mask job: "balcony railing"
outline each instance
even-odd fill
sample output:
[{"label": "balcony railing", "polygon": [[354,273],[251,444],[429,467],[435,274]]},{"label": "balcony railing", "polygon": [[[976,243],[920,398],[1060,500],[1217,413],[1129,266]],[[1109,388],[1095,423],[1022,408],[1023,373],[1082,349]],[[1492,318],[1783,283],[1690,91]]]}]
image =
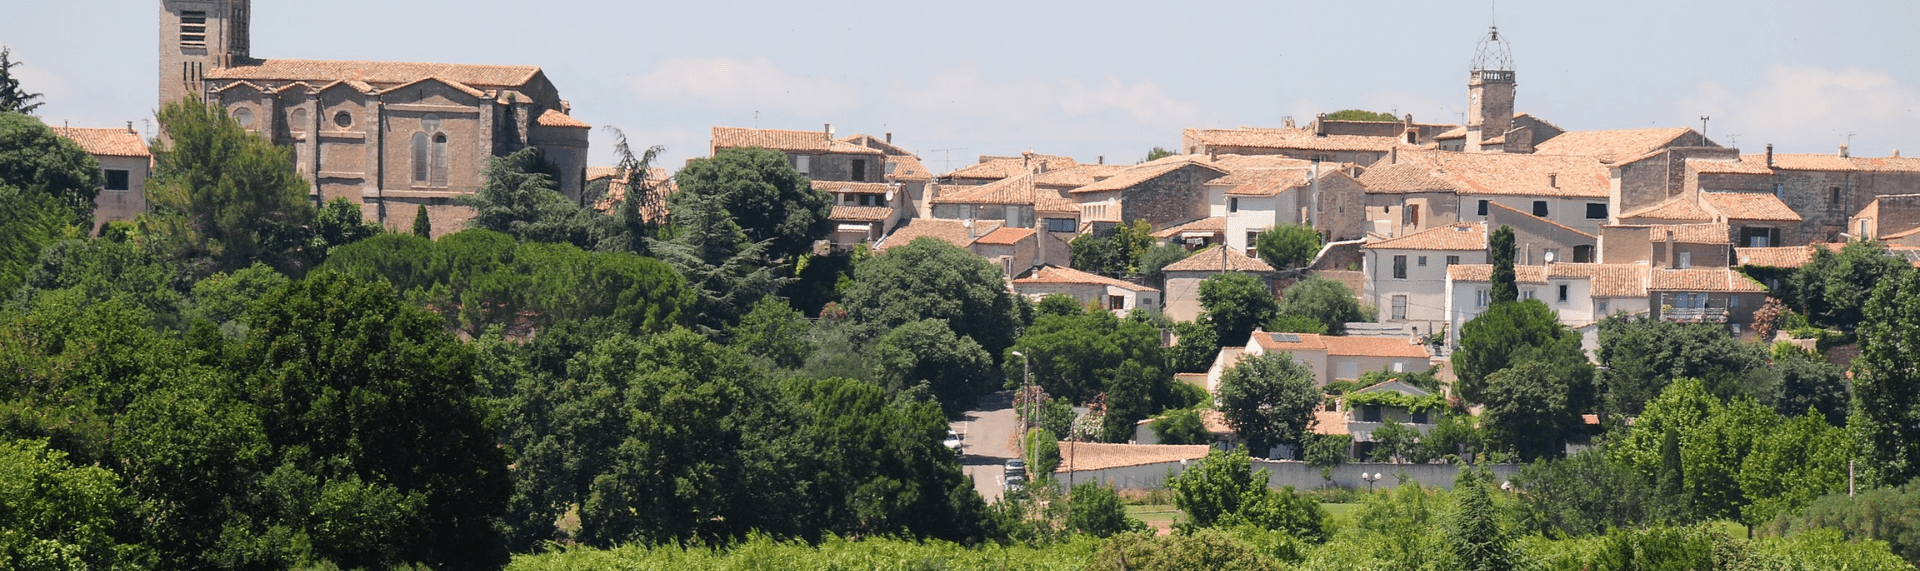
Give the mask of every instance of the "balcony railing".
[{"label": "balcony railing", "polygon": [[1705,322],[1716,323],[1726,323],[1728,312],[1726,308],[1682,308],[1664,307],[1661,313],[1662,319],[1670,321]]}]

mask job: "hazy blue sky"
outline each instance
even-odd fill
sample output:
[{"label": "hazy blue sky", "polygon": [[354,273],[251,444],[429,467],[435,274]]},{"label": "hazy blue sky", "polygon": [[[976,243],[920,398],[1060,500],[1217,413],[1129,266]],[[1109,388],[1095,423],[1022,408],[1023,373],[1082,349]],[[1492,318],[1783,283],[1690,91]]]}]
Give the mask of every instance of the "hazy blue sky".
[{"label": "hazy blue sky", "polygon": [[[324,2],[257,2],[253,10],[254,56],[541,65],[584,121],[623,128],[636,143],[667,145],[672,163],[705,154],[710,126],[812,129],[832,122],[840,134],[888,132],[940,171],[950,148],[955,166],[981,155],[1027,150],[1132,163],[1154,145],[1175,147],[1183,127],[1277,126],[1282,119],[1353,107],[1412,114],[1422,122],[1457,122],[1465,102],[1466,70],[1491,18],[1487,1],[1208,2],[645,2],[584,0],[423,2],[332,0]],[[1710,114],[1709,137],[1755,152],[1770,141],[1782,152],[1833,152],[1850,132],[1855,156],[1920,155],[1920,1],[1620,1],[1501,3],[1496,20],[1512,45],[1519,82],[1518,108],[1574,130],[1690,126]],[[150,0],[22,1],[11,1],[0,19],[0,43],[12,47],[25,87],[47,94],[42,119],[82,126],[110,126],[150,118],[156,101],[157,2]],[[610,164],[608,134],[594,131],[594,164]]]}]

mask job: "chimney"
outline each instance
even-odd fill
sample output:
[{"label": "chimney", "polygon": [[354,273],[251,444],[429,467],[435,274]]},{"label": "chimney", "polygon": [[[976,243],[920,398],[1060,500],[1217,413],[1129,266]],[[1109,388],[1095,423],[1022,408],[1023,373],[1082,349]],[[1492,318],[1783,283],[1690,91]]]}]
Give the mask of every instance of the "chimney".
[{"label": "chimney", "polygon": [[892,134],[893,133],[889,132],[884,133],[885,142],[891,145],[892,138]]},{"label": "chimney", "polygon": [[833,129],[831,123],[825,123],[823,130],[824,137],[828,140],[832,140],[833,136]]},{"label": "chimney", "polygon": [[1549,186],[1553,188],[1558,188],[1557,181],[1557,173],[1549,172]]},{"label": "chimney", "polygon": [[[1894,149],[1891,154],[1889,158],[1900,158],[1900,152],[1898,149]],[[131,124],[129,121],[129,127]]]},{"label": "chimney", "polygon": [[1290,116],[1284,116],[1283,119],[1283,124],[1284,128],[1291,129],[1296,128],[1293,118]]},{"label": "chimney", "polygon": [[1393,165],[1397,164],[1398,146],[1394,146],[1389,148],[1388,163],[1389,165]]},{"label": "chimney", "polygon": [[1842,158],[1849,158],[1849,150],[1848,145],[1843,143],[1844,144],[1839,145],[1838,156]]},{"label": "chimney", "polygon": [[1209,148],[1208,153],[1208,161],[1212,162],[1217,160],[1217,150]]},{"label": "chimney", "polygon": [[[127,131],[131,134],[137,134],[132,125],[131,121],[127,121]],[[1894,155],[1897,159],[1898,153],[1897,149]]]},{"label": "chimney", "polygon": [[1774,167],[1774,158],[1773,145],[1770,143],[1766,145],[1766,166],[1770,168]]},{"label": "chimney", "polygon": [[1665,253],[1667,262],[1670,269],[1676,269],[1678,268],[1675,250],[1675,232],[1671,229],[1667,229],[1665,233]]},{"label": "chimney", "polygon": [[1326,119],[1326,113],[1321,113],[1317,115],[1317,119],[1315,123],[1315,135],[1318,137],[1323,137],[1327,135],[1325,123]]},{"label": "chimney", "polygon": [[[1104,155],[1097,155],[1097,164],[1104,165]],[[1894,153],[1894,156],[1897,157],[1898,155],[1897,149]]]},{"label": "chimney", "polygon": [[570,101],[564,99],[560,101],[560,106],[559,110],[565,115],[571,115],[571,108]]}]

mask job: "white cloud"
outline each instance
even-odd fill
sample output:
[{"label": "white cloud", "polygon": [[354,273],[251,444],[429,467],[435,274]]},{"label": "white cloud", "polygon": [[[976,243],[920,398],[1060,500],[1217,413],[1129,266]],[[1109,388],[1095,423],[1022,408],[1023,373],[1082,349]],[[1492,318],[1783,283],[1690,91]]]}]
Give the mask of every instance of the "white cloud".
[{"label": "white cloud", "polygon": [[1009,123],[1041,122],[1056,125],[1060,120],[1110,116],[1126,118],[1142,126],[1163,127],[1188,125],[1202,115],[1198,105],[1176,99],[1151,80],[1129,84],[1109,75],[1103,83],[1090,86],[1078,80],[1066,79],[1050,82],[1033,80],[1000,82],[986,78],[976,66],[964,66],[939,72],[923,86],[912,87],[897,82],[889,95],[896,102],[911,109],[931,115],[965,116]]},{"label": "white cloud", "polygon": [[1091,88],[1072,80],[1062,82],[1062,91],[1058,96],[1060,109],[1072,117],[1114,111],[1123,112],[1141,124],[1187,124],[1200,115],[1197,105],[1176,100],[1152,81],[1144,81],[1129,85],[1109,75],[1104,85]]},{"label": "white cloud", "polygon": [[1680,110],[1711,116],[1709,135],[1722,143],[1728,134],[1737,134],[1744,147],[1757,148],[1768,142],[1778,144],[1783,151],[1808,152],[1830,152],[1850,134],[1855,134],[1854,147],[1863,155],[1880,155],[1903,142],[1913,142],[1920,129],[1920,89],[1902,84],[1886,72],[1857,68],[1838,70],[1808,67],[1775,66],[1768,71],[1765,83],[1748,91],[1737,91],[1713,82],[1702,82],[1695,95],[1680,102]]},{"label": "white cloud", "polygon": [[740,59],[724,57],[708,58],[688,57],[668,59],[647,74],[633,78],[629,82],[635,93],[647,100],[666,103],[704,105],[746,109],[819,113],[846,110],[860,104],[858,90],[830,79],[794,75],[783,70],[766,58]]}]

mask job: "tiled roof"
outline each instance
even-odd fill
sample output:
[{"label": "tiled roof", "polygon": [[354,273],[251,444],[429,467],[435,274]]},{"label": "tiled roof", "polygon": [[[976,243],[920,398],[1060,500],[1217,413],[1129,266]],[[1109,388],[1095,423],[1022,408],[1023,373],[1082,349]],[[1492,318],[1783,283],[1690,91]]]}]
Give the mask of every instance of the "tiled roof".
[{"label": "tiled roof", "polygon": [[[1219,184],[1229,186],[1225,194],[1237,196],[1274,196],[1291,189],[1300,187],[1308,183],[1311,174],[1309,170],[1296,168],[1286,169],[1252,169],[1240,171],[1212,181],[1208,184]],[[1321,177],[1330,176],[1335,171],[1322,171]]]},{"label": "tiled roof", "polygon": [[1423,359],[1431,357],[1426,346],[1412,338],[1372,337],[1323,336],[1322,340],[1330,356],[1353,356],[1399,358],[1418,358]]},{"label": "tiled roof", "polygon": [[1197,166],[1222,176],[1228,173],[1198,161],[1190,160],[1147,163],[1123,170],[1095,183],[1073,189],[1071,193],[1081,193],[1123,190],[1148,181],[1154,178],[1165,175],[1190,166]]},{"label": "tiled roof", "polygon": [[862,222],[885,221],[893,215],[893,209],[887,207],[869,206],[841,206],[837,205],[832,207],[829,218],[834,221],[855,222]]},{"label": "tiled roof", "polygon": [[790,152],[813,152],[843,154],[884,155],[883,151],[831,139],[822,131],[805,131],[724,127],[712,127],[711,144],[716,149],[757,147]]},{"label": "tiled roof", "polygon": [[586,123],[553,109],[548,109],[539,116],[536,121],[540,126],[555,127],[582,128],[591,128],[590,124]]},{"label": "tiled roof", "polygon": [[1357,179],[1366,189],[1367,193],[1386,194],[1418,193],[1429,192],[1458,192],[1464,187],[1441,177],[1434,176],[1426,165],[1406,162],[1369,169]]},{"label": "tiled roof", "polygon": [[1225,217],[1208,217],[1169,227],[1152,234],[1152,236],[1163,239],[1177,237],[1185,232],[1224,232],[1226,224]]},{"label": "tiled roof", "polygon": [[1433,136],[1433,140],[1441,140],[1464,139],[1468,131],[1465,126],[1457,126],[1449,130]]},{"label": "tiled roof", "polygon": [[1459,187],[1458,193],[1500,195],[1605,198],[1611,195],[1610,170],[1592,157],[1537,154],[1469,153],[1446,151],[1406,151],[1400,153],[1400,162],[1423,165],[1431,175],[1449,180]]},{"label": "tiled roof", "polygon": [[1489,207],[1509,212],[1509,214],[1533,219],[1537,221],[1557,228],[1564,231],[1588,238],[1597,238],[1594,235],[1565,225],[1557,222],[1536,216],[1528,212],[1502,204],[1495,202],[1490,202]]},{"label": "tiled roof", "polygon": [[476,98],[482,98],[487,96],[485,91],[467,85],[459,81],[438,76],[429,76],[395,86],[384,88],[388,90],[399,90],[417,84],[429,82],[437,82],[448,86]]},{"label": "tiled roof", "polygon": [[1920,158],[1904,157],[1868,158],[1861,157],[1849,159],[1858,171],[1870,171],[1920,172]]},{"label": "tiled roof", "polygon": [[[1591,296],[1601,298],[1645,298],[1649,267],[1644,264],[1610,264],[1556,263],[1548,265],[1518,265],[1514,266],[1516,283],[1529,284],[1546,284],[1549,279],[1588,279]],[[1492,266],[1488,264],[1456,264],[1448,267],[1449,278],[1456,282],[1486,283],[1491,281]]]},{"label": "tiled roof", "polygon": [[[630,178],[616,167],[588,167],[588,182],[609,178],[609,183],[605,193],[597,199],[593,207],[596,211],[607,212],[616,204],[625,198]],[[657,189],[662,198],[678,191],[677,185],[671,178],[671,174],[665,168],[648,168],[645,180]],[[646,212],[641,213],[644,219],[657,220],[667,212],[664,198]]]},{"label": "tiled roof", "polygon": [[1062,455],[1055,473],[1065,473],[1071,470],[1083,471],[1197,460],[1206,457],[1212,449],[1209,445],[1144,445],[1083,442],[1070,444],[1062,440],[1058,447]]},{"label": "tiled roof", "polygon": [[1703,244],[1727,244],[1731,242],[1729,236],[1729,227],[1724,224],[1712,223],[1697,224],[1650,225],[1650,240],[1656,243],[1664,242],[1667,231],[1672,231],[1676,242],[1680,243]]},{"label": "tiled roof", "polygon": [[841,138],[839,141],[881,150],[890,156],[914,156],[902,147],[894,145],[882,138],[864,134],[857,134]]},{"label": "tiled roof", "polygon": [[1184,259],[1164,267],[1162,272],[1218,272],[1229,271],[1252,272],[1273,272],[1273,268],[1263,261],[1246,256],[1232,248],[1216,245],[1195,253]]},{"label": "tiled roof", "polygon": [[[1454,264],[1447,267],[1449,278],[1456,282],[1490,282],[1492,268],[1491,264]],[[1532,284],[1545,284],[1547,275],[1545,266],[1529,265],[1514,265],[1515,283]]]},{"label": "tiled roof", "polygon": [[1623,214],[1621,220],[1647,219],[1664,220],[1699,221],[1703,222],[1712,220],[1712,216],[1687,196],[1676,196],[1665,201],[1630,212]]},{"label": "tiled roof", "polygon": [[1035,213],[1066,213],[1079,214],[1081,210],[1079,204],[1071,200],[1058,197],[1048,197],[1042,196],[1034,202]]},{"label": "tiled roof", "polygon": [[1269,351],[1296,351],[1300,350],[1315,351],[1325,351],[1327,347],[1322,335],[1303,333],[1276,333],[1257,331],[1250,338],[1264,350]]},{"label": "tiled roof", "polygon": [[921,237],[928,237],[944,241],[964,249],[971,245],[978,236],[987,234],[1000,227],[1004,223],[997,221],[975,221],[971,239],[965,222],[958,220],[922,218],[911,220],[883,239],[875,248],[883,251],[893,247],[904,246]]},{"label": "tiled roof", "polygon": [[1031,205],[1041,199],[1060,198],[1056,191],[1036,187],[1033,183],[1033,175],[1019,175],[977,186],[955,185],[943,186],[940,195],[930,201],[935,204],[980,204]]},{"label": "tiled roof", "polygon": [[894,180],[909,181],[925,181],[932,180],[932,176],[918,158],[911,155],[889,155],[887,161],[891,171],[886,176]]},{"label": "tiled roof", "polygon": [[1395,147],[1408,147],[1397,137],[1382,137],[1351,135],[1339,135],[1317,136],[1313,131],[1304,129],[1243,127],[1236,129],[1185,129],[1185,137],[1209,146],[1273,149],[1291,149],[1329,151],[1376,151],[1383,152]]},{"label": "tiled roof", "polygon": [[1487,233],[1485,225],[1480,223],[1457,223],[1438,227],[1399,237],[1373,242],[1362,246],[1371,249],[1443,250],[1454,251],[1468,251],[1485,250],[1487,246]]},{"label": "tiled roof", "polygon": [[49,126],[57,135],[73,141],[88,154],[98,156],[147,157],[151,156],[146,143],[139,134],[126,128],[87,128],[56,126]]},{"label": "tiled roof", "polygon": [[1316,409],[1314,416],[1314,422],[1311,429],[1315,434],[1326,435],[1349,435],[1347,413],[1339,411],[1329,411]]},{"label": "tiled roof", "polygon": [[1011,281],[1016,285],[1041,284],[1092,284],[1118,287],[1138,292],[1158,292],[1158,289],[1068,268],[1050,265],[1045,265],[1032,269],[1027,275]]},{"label": "tiled roof", "polygon": [[1034,184],[1038,186],[1069,189],[1089,185],[1109,177],[1127,168],[1125,165],[1098,165],[1076,165],[1071,167],[1052,169],[1034,176]]},{"label": "tiled roof", "polygon": [[1785,247],[1735,247],[1735,264],[1782,268],[1797,268],[1813,261],[1815,255],[1814,246],[1789,246]]},{"label": "tiled roof", "polygon": [[860,182],[840,181],[812,180],[811,185],[813,190],[821,192],[833,193],[837,192],[854,193],[883,194],[893,190],[893,186],[889,183],[877,182]]},{"label": "tiled roof", "polygon": [[586,181],[590,182],[605,178],[612,178],[623,174],[620,168],[616,167],[601,167],[589,166],[586,170]]},{"label": "tiled roof", "polygon": [[[1858,171],[1893,172],[1920,172],[1920,158],[1900,157],[1841,157],[1836,154],[1783,154],[1774,154],[1774,165],[1769,169],[1764,154],[1741,155],[1739,167],[1721,166],[1707,167],[1730,170],[1737,169],[1742,173],[1759,174],[1771,174],[1773,170],[1825,171],[1837,172]],[[1696,164],[1690,159],[1688,165],[1692,168]],[[1704,169],[1699,172],[1710,172]]]},{"label": "tiled roof", "polygon": [[1895,233],[1884,235],[1879,238],[1882,240],[1898,239],[1920,234],[1920,227],[1915,228]]},{"label": "tiled roof", "polygon": [[1722,215],[1731,220],[1786,221],[1797,222],[1803,218],[1771,193],[1732,193],[1702,192],[1702,199]]},{"label": "tiled roof", "polygon": [[1042,165],[1049,171],[1071,167],[1078,164],[1070,157],[1035,154],[1031,156],[998,157],[994,156],[981,156],[977,164],[966,166],[943,176],[952,178],[987,179],[1001,179],[1031,173]]},{"label": "tiled roof", "polygon": [[1695,268],[1691,269],[1653,269],[1649,290],[1662,291],[1705,292],[1749,292],[1764,293],[1766,288],[1741,272],[1727,268]]},{"label": "tiled roof", "polygon": [[204,76],[208,79],[234,79],[238,80],[327,82],[345,80],[353,80],[371,84],[398,85],[430,77],[436,77],[470,86],[493,87],[514,87],[526,84],[541,70],[535,66],[511,66],[431,63],[324,60],[267,59],[239,66],[209,69]]},{"label": "tiled roof", "polygon": [[1723,160],[1704,158],[1687,158],[1686,163],[1687,167],[1699,173],[1706,174],[1739,174],[1769,175],[1773,172],[1765,166],[1764,159],[1758,162],[1745,160]]},{"label": "tiled roof", "polygon": [[1638,158],[1658,149],[1671,146],[1675,140],[1690,132],[1690,127],[1670,128],[1565,132],[1535,146],[1536,154],[1555,155],[1570,155],[1591,157],[1610,164],[1633,158]]},{"label": "tiled roof", "polygon": [[[1306,168],[1312,166],[1312,161],[1277,155],[1253,155],[1217,154],[1204,159],[1210,166],[1233,173],[1251,169]],[[1322,170],[1338,170],[1343,163],[1322,163]],[[1197,159],[1206,155],[1191,155]]]},{"label": "tiled roof", "polygon": [[1033,235],[1036,231],[1026,228],[1002,227],[978,238],[974,243],[990,245],[1013,245]]}]

